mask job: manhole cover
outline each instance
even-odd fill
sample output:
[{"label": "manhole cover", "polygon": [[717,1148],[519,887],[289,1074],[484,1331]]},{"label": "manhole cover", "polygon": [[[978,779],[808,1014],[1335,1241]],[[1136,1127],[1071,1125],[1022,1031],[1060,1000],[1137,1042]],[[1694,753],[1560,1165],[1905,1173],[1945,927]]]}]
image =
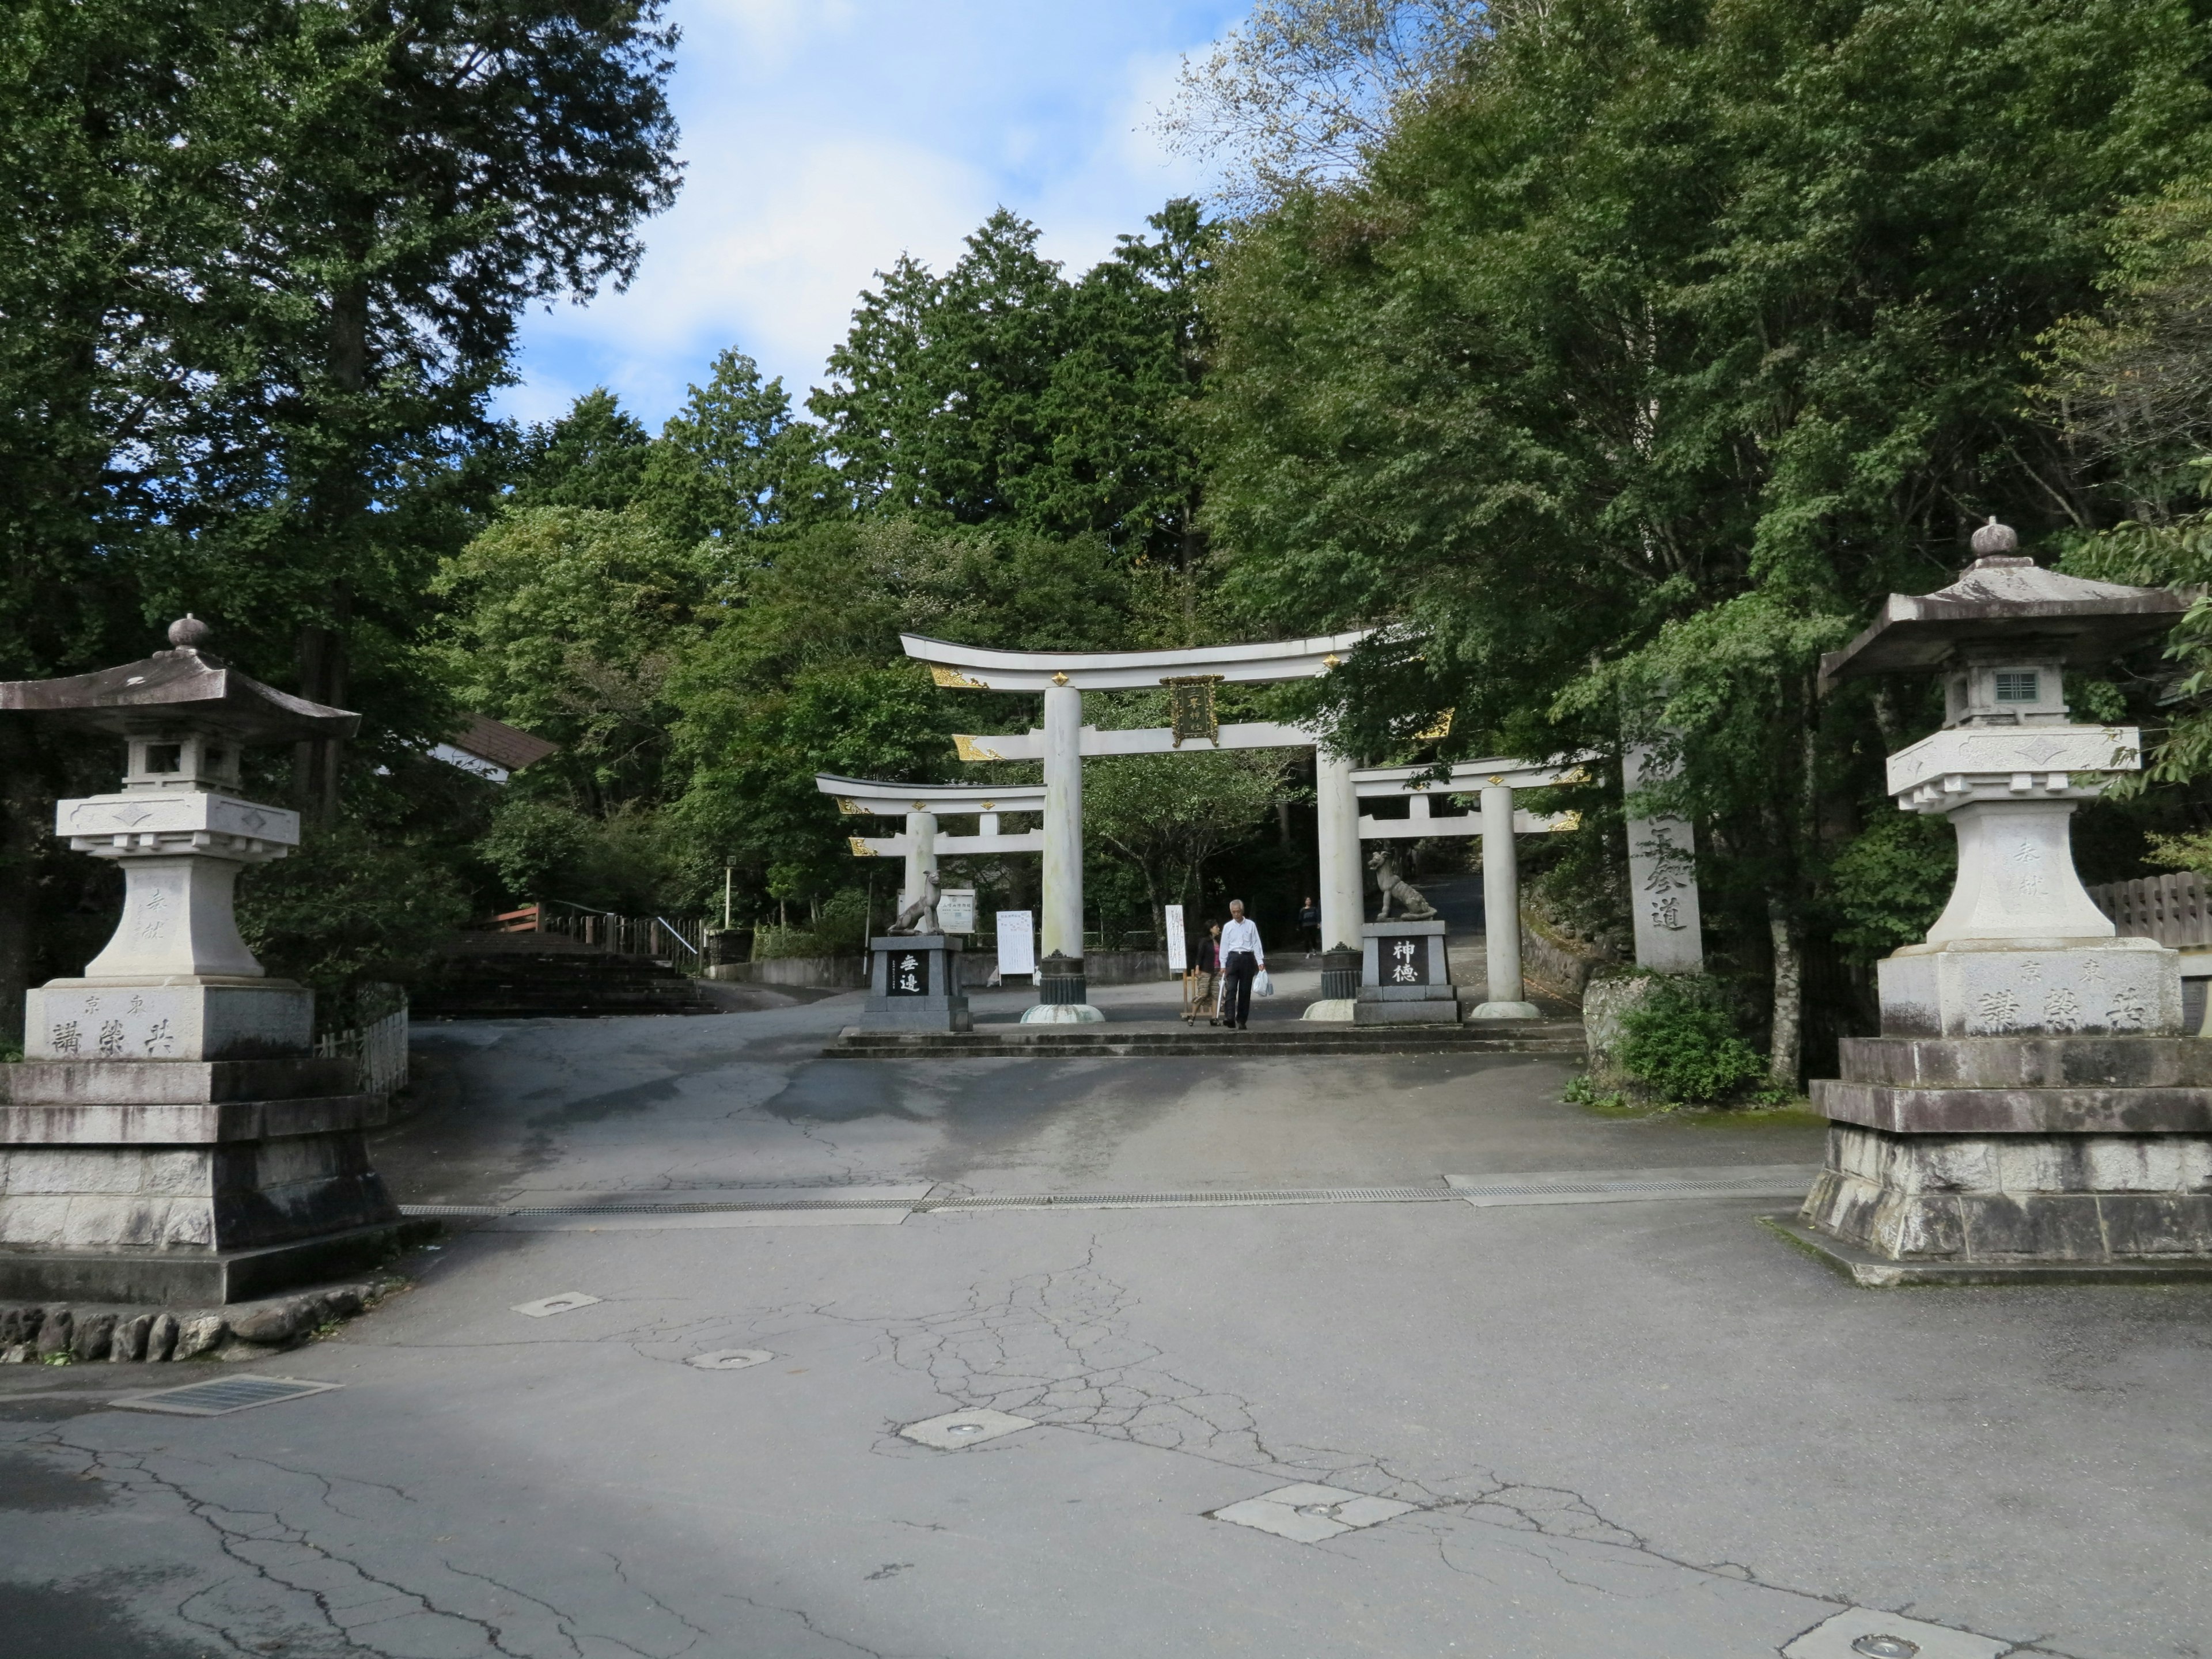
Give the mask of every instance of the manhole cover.
[{"label": "manhole cover", "polygon": [[560,1293],[534,1301],[513,1305],[512,1310],[532,1317],[547,1317],[598,1304],[601,1299],[578,1291]]},{"label": "manhole cover", "polygon": [[708,1352],[688,1356],[684,1363],[696,1368],[717,1370],[744,1369],[767,1362],[775,1357],[768,1351],[744,1349],[731,1349]]},{"label": "manhole cover", "polygon": [[1800,1635],[1783,1648],[1784,1659],[1998,1659],[2014,1650],[2009,1642],[1875,1609],[1849,1607]]},{"label": "manhole cover", "polygon": [[1211,1517],[1303,1542],[1317,1542],[1344,1533],[1372,1526],[1416,1509],[1417,1505],[1314,1484],[1301,1484],[1279,1489],[1210,1512]]},{"label": "manhole cover", "polygon": [[116,1402],[125,1408],[201,1416],[219,1415],[335,1389],[344,1385],[285,1378],[248,1376],[215,1378]]},{"label": "manhole cover", "polygon": [[903,1437],[939,1449],[957,1449],[1034,1426],[1034,1420],[986,1408],[951,1413],[908,1425],[897,1431]]}]

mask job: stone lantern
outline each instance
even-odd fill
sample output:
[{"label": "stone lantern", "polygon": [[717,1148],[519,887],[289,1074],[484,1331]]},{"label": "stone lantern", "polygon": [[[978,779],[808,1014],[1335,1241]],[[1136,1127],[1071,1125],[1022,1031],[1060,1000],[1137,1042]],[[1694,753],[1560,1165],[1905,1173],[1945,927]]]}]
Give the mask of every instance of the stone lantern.
[{"label": "stone lantern", "polygon": [[189,617],[170,626],[171,649],[117,668],[68,678],[0,684],[0,709],[40,715],[125,743],[129,760],[120,791],[57,803],[57,830],[76,850],[118,862],[126,881],[123,915],[112,938],[78,977],[58,979],[28,992],[23,1062],[0,1069],[0,1295],[179,1303],[230,1301],[369,1265],[392,1246],[400,1218],[368,1163],[362,1132],[381,1120],[382,1104],[361,1092],[352,1061],[311,1058],[313,992],[267,975],[240,939],[233,913],[234,883],[246,867],[283,858],[299,842],[298,814],[240,798],[240,753],[245,746],[350,735],[359,717],[278,692],[203,653],[208,626]]},{"label": "stone lantern", "polygon": [[2140,768],[2136,730],[2074,722],[2063,700],[2065,670],[2099,668],[2125,646],[2166,631],[2187,606],[2177,593],[2068,578],[2018,555],[2014,532],[1992,520],[1972,538],[1977,559],[1950,587],[1921,597],[1892,595],[1875,625],[1821,664],[1822,690],[1844,679],[1884,672],[1938,674],[1946,691],[1943,728],[1887,758],[1887,791],[1902,811],[1948,816],[1957,833],[1958,871],[1951,899],[1923,943],[1903,947],[1878,964],[1881,1035],[1841,1044],[1841,1079],[1812,1085],[1814,1104],[1830,1120],[1825,1164],[1793,1231],[1869,1284],[2212,1274],[2212,1042],[2183,1036],[2179,955],[2148,939],[2121,938],[2079,882],[2070,851],[2069,817],[2115,774]]}]

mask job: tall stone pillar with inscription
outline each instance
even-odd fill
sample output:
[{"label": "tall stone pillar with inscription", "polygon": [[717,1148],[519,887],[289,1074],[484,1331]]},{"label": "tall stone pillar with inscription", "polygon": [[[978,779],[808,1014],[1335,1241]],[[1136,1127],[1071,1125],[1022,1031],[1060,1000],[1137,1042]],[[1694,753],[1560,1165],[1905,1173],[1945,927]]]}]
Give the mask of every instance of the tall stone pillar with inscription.
[{"label": "tall stone pillar with inscription", "polygon": [[311,1059],[313,991],[267,975],[241,939],[233,915],[234,884],[246,868],[284,857],[300,840],[297,815],[240,797],[241,747],[349,735],[358,717],[276,691],[201,652],[208,628],[189,617],[169,629],[173,648],[131,665],[69,679],[0,684],[0,709],[40,715],[125,743],[129,764],[119,792],[57,803],[58,830],[76,850],[118,862],[125,881],[123,915],[113,936],[79,977],[58,979],[28,993],[24,1061],[0,1069],[0,1295],[181,1303],[225,1302],[368,1266],[392,1247],[400,1219],[368,1162],[362,1132],[382,1120],[382,1103],[362,1092],[354,1061]]},{"label": "tall stone pillar with inscription", "polygon": [[1805,1203],[1796,1231],[1866,1284],[2212,1276],[2212,1042],[2183,1035],[2178,953],[2146,939],[2123,939],[2081,889],[2069,849],[2069,817],[2114,775],[2139,766],[2136,730],[2075,723],[2063,699],[2065,670],[2102,666],[2118,648],[2167,629],[2187,605],[2179,594],[2067,578],[2018,555],[2014,532],[1993,520],[1973,536],[1976,561],[1952,586],[1923,597],[1892,595],[1875,625],[1822,663],[1822,686],[1875,672],[1929,672],[1942,677],[1947,714],[1942,730],[1888,757],[1888,791],[1902,811],[1948,815],[1956,831],[1960,866],[1951,900],[1923,943],[1902,948],[1878,964],[1882,1035],[1842,1043],[1841,1079],[1813,1084],[1814,1103],[1830,1119],[1825,1167]]},{"label": "tall stone pillar with inscription", "polygon": [[1636,796],[1644,788],[1674,776],[1679,766],[1662,763],[1648,744],[1629,747],[1622,767],[1630,816],[1626,821],[1635,957],[1638,967],[1668,973],[1698,973],[1703,968],[1701,915],[1695,861],[1694,827],[1686,820],[1674,815],[1637,816]]}]

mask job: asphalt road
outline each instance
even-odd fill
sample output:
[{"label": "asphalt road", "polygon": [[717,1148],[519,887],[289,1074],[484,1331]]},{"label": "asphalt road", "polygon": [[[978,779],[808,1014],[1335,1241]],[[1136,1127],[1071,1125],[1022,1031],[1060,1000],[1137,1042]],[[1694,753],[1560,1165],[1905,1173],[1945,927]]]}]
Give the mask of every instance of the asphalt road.
[{"label": "asphalt road", "polygon": [[[453,1025],[419,1033],[430,1103],[376,1149],[402,1201],[537,1210],[463,1227],[416,1261],[421,1283],[331,1340],[249,1368],[343,1389],[208,1420],[115,1410],[114,1394],[182,1380],[179,1367],[0,1371],[0,1652],[141,1659],[198,1655],[559,1656],[1496,1656],[1499,1659],[1768,1656],[1856,1607],[1920,1634],[1923,1659],[2019,1650],[2110,1659],[2179,1659],[2208,1652],[2212,1486],[2204,1425],[2208,1291],[2191,1288],[1858,1291],[1755,1224],[1775,1204],[1733,1197],[1481,1207],[1451,1200],[1050,1208],[655,1210],[673,1203],[1434,1187],[1444,1175],[1769,1166],[1817,1156],[1813,1127],[1610,1120],[1559,1103],[1564,1067],[1529,1057],[860,1063],[815,1057],[857,998],[708,1018]],[[1297,1484],[1412,1506],[1311,1542],[1212,1517],[1217,1510]],[[1034,1425],[936,1450],[897,1432],[921,1419],[982,1409]],[[1376,1512],[1301,1496],[1292,1530]],[[511,1310],[566,1291],[600,1299],[548,1318]],[[686,1363],[730,1349],[771,1356],[735,1370]]]}]

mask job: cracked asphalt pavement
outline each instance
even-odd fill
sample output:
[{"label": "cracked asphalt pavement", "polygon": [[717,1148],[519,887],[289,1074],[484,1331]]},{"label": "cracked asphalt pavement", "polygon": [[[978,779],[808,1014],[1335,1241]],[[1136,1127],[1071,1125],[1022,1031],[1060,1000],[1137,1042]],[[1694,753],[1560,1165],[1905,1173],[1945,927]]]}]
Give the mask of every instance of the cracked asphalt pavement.
[{"label": "cracked asphalt pavement", "polygon": [[[2202,1659],[2212,1626],[2212,1461],[2203,1425],[2210,1291],[2140,1287],[1859,1291],[1755,1224],[1771,1201],[1693,1200],[1483,1208],[1454,1201],[1114,1209],[810,1212],[783,1224],[651,1224],[512,1232],[465,1223],[410,1264],[420,1284],[322,1343],[247,1367],[344,1388],[213,1419],[118,1410],[117,1396],[212,1372],[114,1364],[0,1370],[0,1651],[29,1659],[251,1655],[600,1659],[602,1656],[1488,1656],[1513,1659],[1771,1656],[1848,1606],[1978,1632],[2002,1650],[2099,1659]],[[1611,1120],[1559,1103],[1560,1063],[1520,1056],[872,1063],[817,1057],[858,999],[835,997],[707,1018],[465,1024],[418,1030],[426,1106],[375,1148],[403,1203],[551,1204],[866,1187],[948,1195],[1430,1185],[1448,1174],[1778,1164],[1817,1156],[1812,1125]],[[1229,1504],[1303,1482],[1415,1504],[1413,1511],[1310,1544],[1207,1517]],[[945,1452],[897,1434],[917,1419],[988,1408],[1036,1425]],[[571,1290],[601,1300],[542,1319],[512,1306]],[[738,1370],[697,1368],[688,1357],[742,1347],[775,1357]]]}]

